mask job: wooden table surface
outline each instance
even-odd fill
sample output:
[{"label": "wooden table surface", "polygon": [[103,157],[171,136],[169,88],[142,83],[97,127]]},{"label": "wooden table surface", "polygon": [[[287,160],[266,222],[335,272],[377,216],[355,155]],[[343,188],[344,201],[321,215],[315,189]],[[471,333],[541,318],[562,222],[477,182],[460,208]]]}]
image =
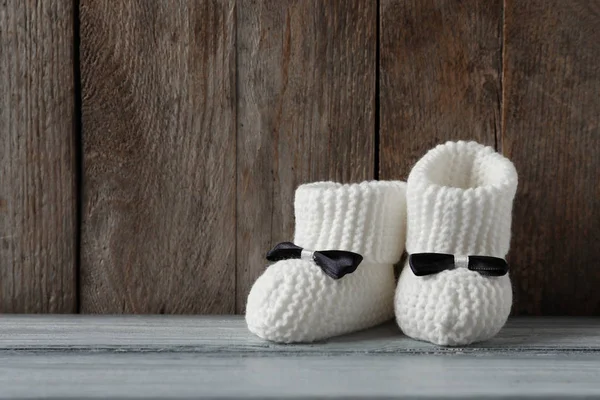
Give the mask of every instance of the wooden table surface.
[{"label": "wooden table surface", "polygon": [[402,335],[394,324],[390,323],[365,331],[313,344],[281,345],[264,341],[250,334],[241,316],[28,316],[0,316],[0,398],[96,398],[125,399],[172,398],[181,399],[204,398],[565,398],[600,397],[600,318],[513,318],[497,337],[487,342],[462,348],[446,348],[412,340]]}]

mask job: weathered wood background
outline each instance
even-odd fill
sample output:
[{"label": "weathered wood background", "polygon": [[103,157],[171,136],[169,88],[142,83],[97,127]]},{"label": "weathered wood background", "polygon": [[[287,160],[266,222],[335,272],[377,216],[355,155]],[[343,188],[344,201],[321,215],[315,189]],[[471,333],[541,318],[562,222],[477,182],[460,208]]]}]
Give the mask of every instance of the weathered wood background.
[{"label": "weathered wood background", "polygon": [[243,313],[248,289],[264,268],[263,254],[273,243],[293,237],[293,189],[303,182],[328,179],[351,183],[367,179],[405,179],[415,161],[428,149],[448,139],[473,139],[494,146],[514,161],[520,174],[510,258],[515,296],[514,314],[600,315],[600,69],[600,0],[265,0],[43,0],[7,0],[0,3],[0,312],[165,313]]}]

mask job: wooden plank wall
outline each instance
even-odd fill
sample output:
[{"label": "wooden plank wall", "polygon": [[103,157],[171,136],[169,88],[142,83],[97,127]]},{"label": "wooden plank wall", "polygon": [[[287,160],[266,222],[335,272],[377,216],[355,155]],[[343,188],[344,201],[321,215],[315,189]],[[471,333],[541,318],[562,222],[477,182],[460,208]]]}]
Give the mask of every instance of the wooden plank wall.
[{"label": "wooden plank wall", "polygon": [[494,146],[500,129],[502,35],[502,0],[476,0],[465,2],[450,0],[380,0],[380,40],[380,179],[406,179],[412,166],[429,149],[448,140],[472,139],[484,144]]},{"label": "wooden plank wall", "polygon": [[516,300],[514,312],[522,314],[557,314],[600,315],[600,293],[597,288],[600,281],[600,133],[600,1],[524,1],[506,0],[505,9],[503,103],[503,126],[500,144],[502,151],[513,160],[520,175],[520,184],[514,216],[513,250],[509,261],[517,267],[513,275]]},{"label": "wooden plank wall", "polygon": [[236,152],[235,8],[233,1],[81,1],[81,46],[83,169],[83,196],[81,254],[81,311],[87,313],[231,313],[235,312]]},{"label": "wooden plank wall", "polygon": [[238,87],[237,178],[237,312],[244,312],[246,298],[252,284],[265,268],[264,253],[276,243],[292,239],[294,224],[293,198],[295,188],[302,183],[321,180],[353,182],[374,178],[375,101],[377,28],[376,22],[377,10],[375,2],[359,0],[345,1],[305,1],[283,2],[279,0],[257,1],[238,1],[237,8]]},{"label": "wooden plank wall", "polygon": [[76,311],[76,234],[77,229],[75,108],[73,53],[73,0],[39,1],[6,0],[0,3],[0,312],[42,312],[67,313]]},{"label": "wooden plank wall", "polygon": [[493,146],[514,160],[521,177],[515,207],[510,259],[515,297],[514,314],[600,315],[599,269],[600,203],[600,0],[520,0],[334,0],[178,0],[12,1],[0,4],[0,312],[169,313],[242,313],[250,286],[264,268],[263,254],[273,243],[293,237],[293,188],[304,182],[329,179],[350,183],[366,179],[406,179],[411,167],[426,150],[448,139],[474,139]]}]

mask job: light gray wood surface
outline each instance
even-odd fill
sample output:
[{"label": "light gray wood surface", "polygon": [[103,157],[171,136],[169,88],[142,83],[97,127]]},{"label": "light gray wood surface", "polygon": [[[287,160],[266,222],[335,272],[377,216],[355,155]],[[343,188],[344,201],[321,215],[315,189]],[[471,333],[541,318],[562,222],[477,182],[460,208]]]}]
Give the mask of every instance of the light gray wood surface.
[{"label": "light gray wood surface", "polygon": [[450,348],[414,341],[402,335],[393,323],[315,344],[280,345],[263,341],[248,332],[242,317],[146,316],[1,316],[0,321],[0,398],[363,398],[367,397],[384,398],[575,398],[600,396],[600,318],[519,318],[511,320],[497,337],[485,343],[461,348]]},{"label": "light gray wood surface", "polygon": [[3,388],[0,398],[142,398],[271,398],[275,399],[290,398],[485,398],[525,397],[544,398],[575,398],[600,396],[599,356],[594,354],[556,355],[538,356],[527,354],[501,355],[483,358],[460,355],[450,357],[430,355],[415,356],[373,356],[357,354],[345,357],[332,357],[317,355],[313,357],[249,357],[242,354],[232,357],[209,357],[197,353],[103,354],[43,354],[36,355],[0,354],[0,384]]},{"label": "light gray wood surface", "polygon": [[516,318],[511,320],[498,336],[489,341],[462,348],[443,347],[413,340],[401,334],[399,328],[392,322],[367,330],[331,339],[321,343],[286,345],[264,341],[247,331],[243,317],[235,316],[40,316],[2,316],[0,321],[0,350],[17,349],[24,351],[57,350],[108,351],[155,351],[210,353],[259,353],[263,356],[282,354],[331,354],[431,353],[442,354],[524,351],[539,352],[558,352],[591,350],[600,351],[600,318]]}]

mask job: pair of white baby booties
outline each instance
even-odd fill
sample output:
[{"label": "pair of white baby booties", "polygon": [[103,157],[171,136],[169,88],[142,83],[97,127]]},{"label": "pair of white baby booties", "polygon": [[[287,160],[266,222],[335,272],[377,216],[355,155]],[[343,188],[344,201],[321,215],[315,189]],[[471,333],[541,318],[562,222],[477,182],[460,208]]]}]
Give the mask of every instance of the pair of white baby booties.
[{"label": "pair of white baby booties", "polygon": [[488,276],[461,266],[425,276],[415,276],[407,261],[396,284],[393,265],[399,262],[405,249],[409,253],[445,253],[460,257],[478,255],[504,258],[509,250],[513,199],[517,188],[517,173],[512,163],[493,149],[474,142],[459,141],[442,144],[431,150],[414,166],[407,181],[372,181],[355,184],[320,182],[301,185],[295,193],[295,244],[309,250],[343,250],[360,254],[364,258],[354,272],[334,280],[311,260],[305,258],[285,259],[268,266],[252,287],[247,301],[246,320],[249,330],[261,338],[284,343],[316,341],[374,326],[395,317],[401,330],[408,336],[440,345],[464,345],[489,339],[498,333],[507,320],[512,304],[512,291],[509,275]]}]

